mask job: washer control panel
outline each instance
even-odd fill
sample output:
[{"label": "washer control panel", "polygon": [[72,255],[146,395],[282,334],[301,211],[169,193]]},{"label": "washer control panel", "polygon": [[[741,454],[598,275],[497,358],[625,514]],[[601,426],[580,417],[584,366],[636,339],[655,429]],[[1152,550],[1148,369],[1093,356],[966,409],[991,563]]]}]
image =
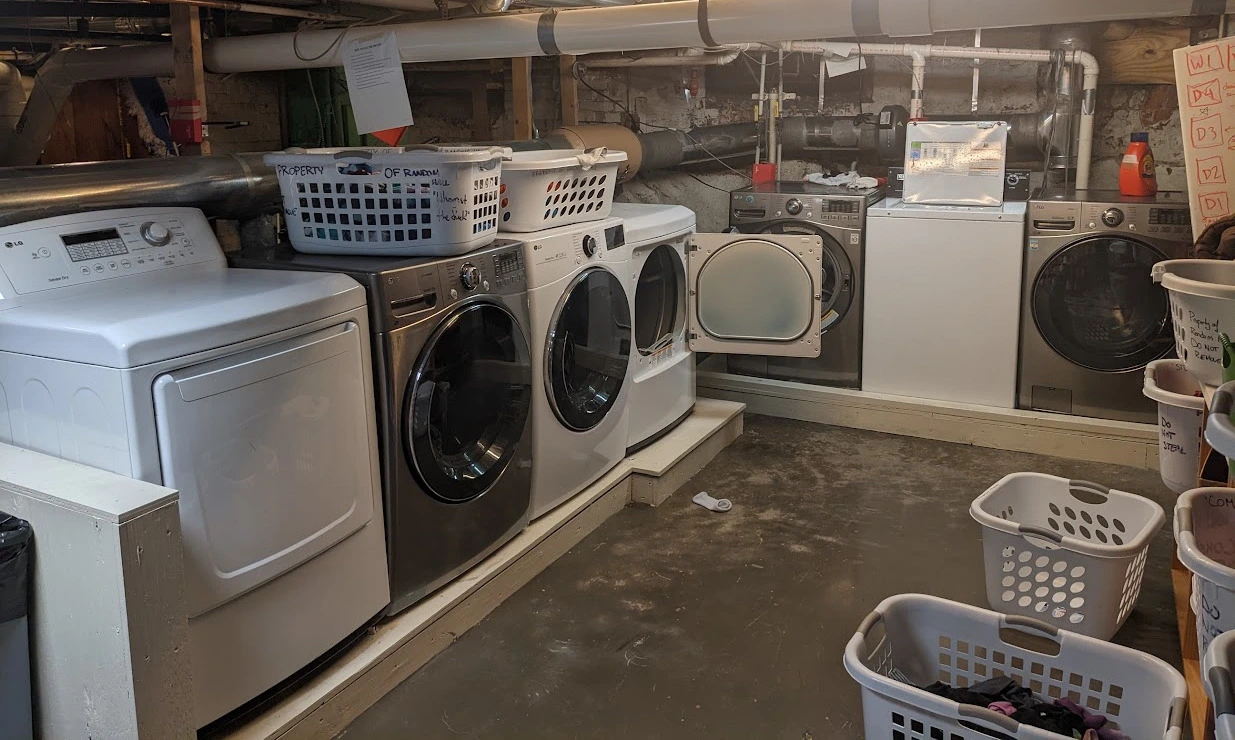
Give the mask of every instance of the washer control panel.
[{"label": "washer control panel", "polygon": [[1122,233],[1167,239],[1173,241],[1190,241],[1192,233],[1188,205],[1180,204],[1075,202],[1053,201],[1034,201],[1029,204],[1029,235],[1042,236],[1094,233]]},{"label": "washer control panel", "polygon": [[188,208],[150,208],[146,209],[122,209],[69,215],[0,228],[0,270],[17,294],[29,294],[192,264],[223,260],[222,253],[205,217],[199,210]]},{"label": "washer control panel", "polygon": [[731,201],[730,223],[734,225],[792,219],[807,220],[815,223],[852,228],[860,228],[865,220],[864,205],[867,201],[866,196],[826,196],[805,194],[766,193],[739,191],[732,194]]}]

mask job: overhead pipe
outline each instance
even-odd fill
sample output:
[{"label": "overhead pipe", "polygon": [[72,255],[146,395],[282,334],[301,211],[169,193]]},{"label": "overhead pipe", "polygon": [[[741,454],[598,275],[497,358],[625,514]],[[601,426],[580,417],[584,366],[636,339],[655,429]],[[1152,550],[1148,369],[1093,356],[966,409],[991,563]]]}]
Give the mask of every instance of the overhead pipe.
[{"label": "overhead pipe", "polygon": [[257,4],[232,0],[120,0],[130,4],[147,4],[180,5],[233,11],[254,14],[331,22],[345,22],[361,20],[359,17],[327,12],[305,10],[287,7]]},{"label": "overhead pipe", "polygon": [[24,109],[26,102],[26,96],[23,78],[19,70],[15,65],[5,62],[0,62],[0,152],[4,149],[8,139],[12,136],[12,132]]},{"label": "overhead pipe", "polygon": [[[855,42],[800,41],[783,44],[784,48],[789,50],[846,57],[862,54],[877,56],[896,56],[909,57],[914,60],[914,89],[916,96],[911,102],[915,104],[910,115],[914,118],[922,116],[921,95],[923,84],[919,77],[918,69],[924,70],[926,58],[993,59],[1041,63],[1051,63],[1054,59],[1052,50],[1018,49],[991,47],[975,48],[909,44],[859,44]],[[1082,105],[1077,143],[1077,163],[1076,188],[1083,189],[1088,188],[1092,161],[1093,131],[1099,68],[1096,58],[1086,51],[1072,50],[1065,52],[1065,60],[1083,70],[1082,89]]]},{"label": "overhead pipe", "polygon": [[143,205],[200,207],[208,216],[235,219],[251,218],[275,209],[280,200],[277,179],[272,169],[263,163],[261,154],[153,158],[29,167],[0,168],[0,179],[5,185],[0,191],[0,226],[76,212]]},{"label": "overhead pipe", "polygon": [[667,53],[653,53],[636,57],[621,55],[589,55],[579,58],[578,62],[586,68],[670,67],[679,66],[723,66],[731,63],[752,46],[744,44],[715,50],[692,48],[671,50]]}]

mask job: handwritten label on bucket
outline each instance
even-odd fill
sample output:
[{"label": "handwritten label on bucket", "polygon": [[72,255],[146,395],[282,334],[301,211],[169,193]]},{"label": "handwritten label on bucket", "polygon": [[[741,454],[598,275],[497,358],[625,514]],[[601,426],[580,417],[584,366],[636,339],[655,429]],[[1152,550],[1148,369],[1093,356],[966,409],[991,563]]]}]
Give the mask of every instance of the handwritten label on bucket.
[{"label": "handwritten label on bucket", "polygon": [[1198,360],[1222,364],[1222,349],[1219,337],[1220,330],[1219,319],[1199,314],[1194,310],[1182,308],[1172,297],[1171,304],[1175,322],[1177,351],[1181,358],[1187,359],[1191,356]]}]

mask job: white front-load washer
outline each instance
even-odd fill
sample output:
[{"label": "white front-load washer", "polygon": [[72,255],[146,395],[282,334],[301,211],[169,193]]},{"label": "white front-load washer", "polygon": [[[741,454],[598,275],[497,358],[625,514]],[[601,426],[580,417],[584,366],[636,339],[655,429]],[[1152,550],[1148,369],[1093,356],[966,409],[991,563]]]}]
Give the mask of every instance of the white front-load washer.
[{"label": "white front-load washer", "polygon": [[634,341],[633,366],[630,391],[627,452],[631,453],[652,443],[673,429],[691,413],[695,402],[695,358],[688,345],[686,329],[687,283],[687,255],[696,224],[695,212],[680,205],[614,203],[611,216],[623,219],[627,245],[631,254],[630,297]]},{"label": "white front-load washer", "polygon": [[632,332],[628,292],[630,264],[621,219],[612,218],[521,235],[527,272],[533,367],[533,469],[531,519],[541,517],[591,484],[623,459],[627,448],[629,383],[632,349]]},{"label": "white front-load washer", "polygon": [[0,440],[178,490],[183,541],[185,592],[196,726],[201,727],[278,684],[363,626],[389,604],[367,311],[363,287],[343,275],[229,269],[205,218],[196,208],[149,208],[82,213],[0,228]]}]

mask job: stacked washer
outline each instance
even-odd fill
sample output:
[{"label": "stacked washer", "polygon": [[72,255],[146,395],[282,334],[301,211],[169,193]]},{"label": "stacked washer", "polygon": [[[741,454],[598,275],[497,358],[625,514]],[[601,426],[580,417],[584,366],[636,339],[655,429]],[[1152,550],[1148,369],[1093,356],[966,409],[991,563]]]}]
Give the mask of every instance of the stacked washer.
[{"label": "stacked washer", "polygon": [[371,620],[389,603],[364,290],[347,276],[230,270],[202,212],[187,208],[141,208],[77,214],[3,228],[0,237],[0,440],[178,490],[195,721],[200,728],[289,677]]},{"label": "stacked washer", "polygon": [[630,276],[633,281],[630,297],[634,339],[633,373],[629,404],[628,454],[649,445],[670,431],[689,415],[695,403],[695,358],[688,345],[686,331],[687,280],[686,260],[696,221],[694,212],[681,206],[614,203],[612,215],[623,219],[631,260]]},{"label": "stacked washer", "polygon": [[1188,202],[1185,194],[1164,192],[1149,198],[1128,198],[1111,191],[1075,191],[1030,201],[1022,297],[1018,404],[1019,408],[1150,423],[1156,420],[1156,404],[1141,393],[1146,364],[1173,352],[1172,324],[1166,292],[1152,282],[1151,269],[1156,262],[1188,256],[1192,242]]},{"label": "stacked washer", "polygon": [[527,284],[522,245],[501,241],[460,257],[419,259],[301,254],[287,249],[245,251],[232,256],[233,266],[346,273],[368,289],[373,335],[383,482],[385,491],[392,612],[401,611],[454,578],[520,532],[528,521],[532,471],[531,411],[533,366],[528,338]]},{"label": "stacked washer", "polygon": [[735,230],[752,234],[799,234],[817,236],[823,240],[822,312],[821,352],[818,357],[798,358],[754,356],[734,356],[727,361],[730,371],[747,375],[853,388],[861,388],[864,257],[867,210],[884,196],[881,188],[855,189],[806,183],[780,182],[755,186],[734,192],[731,197],[730,224]]},{"label": "stacked washer", "polygon": [[534,434],[531,518],[543,516],[602,476],[624,458],[628,441],[628,401],[632,350],[632,333],[629,289],[630,256],[621,219],[611,219],[567,226],[521,236],[527,272],[532,349],[533,389],[532,418]]}]

